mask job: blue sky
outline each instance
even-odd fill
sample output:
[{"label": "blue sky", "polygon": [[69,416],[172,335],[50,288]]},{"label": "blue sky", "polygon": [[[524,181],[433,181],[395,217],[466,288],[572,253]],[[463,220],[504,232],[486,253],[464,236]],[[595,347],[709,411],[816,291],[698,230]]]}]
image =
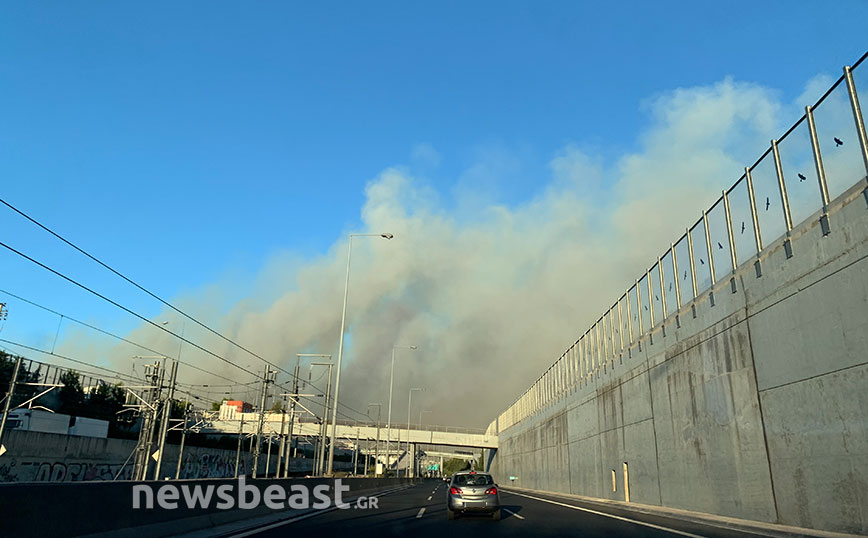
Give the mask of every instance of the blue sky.
[{"label": "blue sky", "polygon": [[[575,146],[605,164],[637,149],[652,119],[649,104],[664,92],[718,83],[726,77],[772,89],[783,103],[796,99],[810,79],[823,72],[835,76],[864,52],[868,3],[851,1],[818,4],[785,2],[698,3],[694,2],[372,2],[305,3],[153,2],[140,4],[97,2],[6,3],[0,21],[0,172],[2,197],[166,297],[176,297],[224,281],[227,302],[250,294],[268,261],[276,256],[303,261],[325,256],[347,231],[359,228],[368,184],[389,166],[403,166],[425,182],[444,210],[459,209],[467,192],[484,193],[486,203],[514,207],[535,198],[551,176],[550,163],[564,147]],[[4,252],[0,254],[0,286],[110,328],[130,331],[137,323]],[[2,240],[38,256],[148,315],[157,315],[159,306],[111,279],[3,209],[0,214]],[[35,315],[24,320],[11,316],[3,333],[39,339],[53,332],[56,320]]]}]

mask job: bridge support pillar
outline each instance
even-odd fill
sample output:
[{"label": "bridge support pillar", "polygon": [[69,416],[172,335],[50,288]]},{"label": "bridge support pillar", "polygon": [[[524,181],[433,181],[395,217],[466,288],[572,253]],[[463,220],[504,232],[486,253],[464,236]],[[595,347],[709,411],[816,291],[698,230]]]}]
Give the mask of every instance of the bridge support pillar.
[{"label": "bridge support pillar", "polygon": [[485,460],[485,470],[486,472],[490,472],[491,468],[497,449],[487,449],[488,451],[488,456]]}]

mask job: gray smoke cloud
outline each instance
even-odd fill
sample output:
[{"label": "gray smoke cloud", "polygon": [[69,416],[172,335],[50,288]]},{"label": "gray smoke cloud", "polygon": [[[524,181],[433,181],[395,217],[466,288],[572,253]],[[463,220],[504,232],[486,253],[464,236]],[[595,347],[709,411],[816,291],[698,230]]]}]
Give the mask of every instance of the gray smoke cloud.
[{"label": "gray smoke cloud", "polygon": [[[418,345],[417,351],[400,350],[395,369],[393,423],[406,423],[408,387],[425,387],[427,392],[414,395],[412,422],[426,409],[425,423],[483,428],[544,371],[699,215],[763,150],[799,114],[796,106],[781,103],[775,91],[727,79],[712,85],[671,91],[648,100],[641,107],[651,120],[643,133],[625,133],[625,142],[636,149],[605,159],[592,149],[569,145],[556,152],[535,196],[520,205],[508,206],[494,202],[486,190],[497,184],[498,162],[480,162],[456,180],[455,200],[448,206],[413,168],[390,166],[367,184],[360,232],[393,232],[395,239],[361,238],[354,241],[347,319],[348,328],[341,385],[341,402],[364,412],[369,402],[382,402],[385,422],[392,345]],[[347,247],[344,237],[317,259],[278,257],[263,269],[255,294],[225,310],[219,283],[176,301],[230,337],[290,370],[297,352],[337,353]],[[185,335],[239,364],[262,370],[258,360],[187,323]],[[184,359],[245,383],[251,377],[194,350],[184,349]],[[144,326],[129,336],[175,354],[177,340]],[[427,144],[413,152],[435,166],[441,156]],[[220,383],[204,374],[184,370],[183,380]],[[129,350],[110,352],[129,371]],[[181,322],[167,314],[177,332]],[[235,395],[252,399],[252,391]]]}]

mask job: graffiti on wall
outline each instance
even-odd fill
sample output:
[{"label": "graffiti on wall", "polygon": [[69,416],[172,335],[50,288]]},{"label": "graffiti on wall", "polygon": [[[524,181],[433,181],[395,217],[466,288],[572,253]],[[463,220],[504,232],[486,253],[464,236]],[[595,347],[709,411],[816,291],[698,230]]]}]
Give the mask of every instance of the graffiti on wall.
[{"label": "graffiti on wall", "polygon": [[0,482],[67,482],[113,480],[117,474],[119,480],[126,480],[131,479],[133,470],[129,464],[125,467],[121,464],[82,462],[43,461],[23,461],[16,459],[10,459],[0,463]]},{"label": "graffiti on wall", "polygon": [[[22,457],[18,458],[0,457],[0,482],[69,482],[92,481],[131,480],[135,466],[130,461],[125,465],[121,462],[102,462],[30,458]],[[195,450],[185,451],[179,478],[197,479],[202,478],[230,478],[235,476],[235,454],[227,451],[211,452],[200,452]],[[177,461],[164,459],[162,477],[174,477]],[[247,474],[248,463],[243,456],[239,465],[239,474]]]},{"label": "graffiti on wall", "polygon": [[[205,453],[199,454],[189,453],[184,455],[180,478],[190,479],[213,478],[230,478],[235,476],[235,466],[236,454],[231,454]],[[244,458],[241,458],[239,465],[239,475],[246,474],[247,465]]]}]

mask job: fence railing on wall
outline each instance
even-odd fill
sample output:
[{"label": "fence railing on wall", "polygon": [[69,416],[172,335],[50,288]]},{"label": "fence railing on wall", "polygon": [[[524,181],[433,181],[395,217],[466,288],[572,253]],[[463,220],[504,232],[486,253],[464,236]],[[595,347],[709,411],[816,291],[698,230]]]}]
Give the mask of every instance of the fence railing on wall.
[{"label": "fence railing on wall", "polygon": [[642,340],[666,329],[665,323],[673,317],[679,327],[681,309],[689,305],[692,316],[696,317],[696,300],[707,291],[711,307],[715,304],[714,292],[727,280],[731,293],[738,292],[736,272],[741,265],[752,262],[757,279],[762,276],[762,253],[767,246],[783,238],[783,248],[787,259],[794,255],[791,239],[793,224],[803,222],[819,210],[819,223],[824,236],[832,232],[829,214],[830,201],[853,186],[854,177],[866,184],[863,194],[868,204],[868,140],[859,98],[867,99],[868,83],[859,86],[854,72],[867,57],[867,52],[852,67],[846,66],[838,79],[779,139],[773,140],[757,161],[728,189],[665,251],[587,331],[583,334],[489,427],[489,431],[499,432],[542,410],[571,391],[610,369],[618,357],[630,352],[635,344],[641,350]]}]

